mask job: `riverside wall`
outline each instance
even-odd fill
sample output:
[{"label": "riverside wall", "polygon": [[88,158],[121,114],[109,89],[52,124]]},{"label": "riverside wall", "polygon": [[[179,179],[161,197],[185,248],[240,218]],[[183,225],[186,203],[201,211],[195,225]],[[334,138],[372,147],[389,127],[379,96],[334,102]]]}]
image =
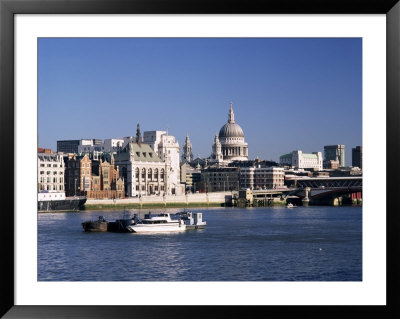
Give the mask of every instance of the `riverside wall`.
[{"label": "riverside wall", "polygon": [[85,209],[109,209],[138,208],[161,207],[211,207],[232,206],[232,192],[216,192],[214,193],[200,193],[183,195],[149,196],[136,197],[120,199],[88,199],[85,204]]}]

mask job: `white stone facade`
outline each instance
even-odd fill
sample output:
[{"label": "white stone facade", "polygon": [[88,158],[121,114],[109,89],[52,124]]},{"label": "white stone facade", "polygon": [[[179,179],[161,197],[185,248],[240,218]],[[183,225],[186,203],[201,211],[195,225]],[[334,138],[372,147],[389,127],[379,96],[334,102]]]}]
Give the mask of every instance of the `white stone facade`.
[{"label": "white stone facade", "polygon": [[304,153],[300,150],[296,150],[289,154],[282,155],[280,158],[280,164],[289,166],[293,167],[297,169],[309,169],[322,170],[323,164],[322,152],[314,152],[310,154]]},{"label": "white stone facade", "polygon": [[64,186],[64,174],[65,170],[63,158],[62,154],[52,154],[38,153],[38,191],[50,191],[63,192],[65,191]]},{"label": "white stone facade", "polygon": [[[243,161],[248,160],[248,143],[245,142],[244,134],[242,128],[235,122],[233,109],[232,107],[232,103],[230,103],[230,109],[228,115],[228,122],[221,128],[217,137],[214,141],[213,146],[213,150],[211,155],[211,159],[218,162],[221,155],[224,163],[229,163],[236,160]],[[220,145],[220,150],[221,154],[217,152],[219,149],[219,143]]]},{"label": "white stone facade", "polygon": [[170,169],[168,173],[169,175],[169,187],[175,191],[173,192],[180,194],[184,192],[183,188],[180,181],[180,149],[179,144],[175,137],[170,135],[165,131],[145,131],[143,135],[143,143],[149,144],[152,149],[156,152],[162,161],[166,162]]}]

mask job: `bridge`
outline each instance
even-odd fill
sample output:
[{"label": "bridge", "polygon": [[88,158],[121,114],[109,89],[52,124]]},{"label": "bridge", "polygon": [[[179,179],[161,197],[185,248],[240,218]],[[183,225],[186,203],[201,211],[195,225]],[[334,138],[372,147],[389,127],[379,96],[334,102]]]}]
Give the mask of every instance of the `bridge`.
[{"label": "bridge", "polygon": [[336,205],[342,203],[342,201],[350,203],[359,203],[362,199],[362,176],[358,176],[356,177],[336,177],[298,178],[295,182],[296,187],[272,189],[252,190],[241,190],[238,194],[238,198],[251,204],[255,202],[271,203],[273,201],[283,201],[281,200],[291,201],[299,203],[308,204],[310,201],[315,204],[331,204]]}]

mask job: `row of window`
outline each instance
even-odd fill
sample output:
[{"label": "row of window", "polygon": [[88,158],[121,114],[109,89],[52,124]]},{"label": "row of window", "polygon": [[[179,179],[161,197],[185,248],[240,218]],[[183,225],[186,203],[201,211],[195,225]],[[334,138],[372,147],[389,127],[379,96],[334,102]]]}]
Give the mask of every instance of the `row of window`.
[{"label": "row of window", "polygon": [[39,190],[47,190],[62,191],[64,190],[64,186],[62,185],[48,185],[40,184],[39,186]]},{"label": "row of window", "polygon": [[[40,171],[40,175],[44,175],[45,173],[45,171]],[[47,176],[48,175],[51,175],[51,171],[46,171]],[[59,171],[59,175],[63,175],[64,172],[63,171]],[[57,171],[53,171],[53,175],[57,175]]]},{"label": "row of window", "polygon": [[[150,167],[147,171],[147,179],[151,181],[158,181],[159,172],[158,169],[154,169],[154,173],[153,175],[153,171]],[[132,177],[136,178],[136,182],[140,181],[139,180],[139,176],[141,176],[142,181],[144,181],[146,177],[146,169],[144,168],[142,168],[140,174],[139,172],[139,168],[136,168],[135,171],[135,175]],[[164,181],[164,169],[161,169],[160,172],[160,180],[163,181]]]},{"label": "row of window", "polygon": [[[154,187],[154,191],[157,192],[158,192],[159,188],[158,190],[158,185],[155,185]],[[141,188],[142,191],[145,191],[146,190],[146,186],[144,185],[142,185]],[[160,187],[160,191],[164,191],[165,188],[162,184]],[[136,185],[136,191],[139,191],[140,187],[139,189],[139,185]]]},{"label": "row of window", "polygon": [[[52,177],[48,177],[45,179],[44,177],[40,177],[40,183],[45,183],[45,181],[48,183],[54,182],[52,183],[57,183],[58,181],[57,177],[53,177],[52,181],[51,178]],[[62,183],[63,183],[63,177],[60,177],[59,182]]]},{"label": "row of window", "polygon": [[46,165],[42,163],[41,162],[40,167],[63,167],[62,164],[48,164],[45,166]]}]

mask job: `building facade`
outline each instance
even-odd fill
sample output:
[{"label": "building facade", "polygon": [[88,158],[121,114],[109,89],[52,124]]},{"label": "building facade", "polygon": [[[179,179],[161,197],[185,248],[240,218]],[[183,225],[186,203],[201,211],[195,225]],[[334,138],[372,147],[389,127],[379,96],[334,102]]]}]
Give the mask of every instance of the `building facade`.
[{"label": "building facade", "polygon": [[62,141],[57,141],[57,152],[70,153],[78,153],[78,147],[80,144],[80,140],[60,140]]},{"label": "building facade", "polygon": [[358,168],[362,169],[362,146],[357,146],[354,148],[352,148],[352,166],[355,167],[360,167]]},{"label": "building facade", "polygon": [[65,179],[64,171],[65,169],[63,157],[61,154],[56,154],[38,153],[38,191],[52,191],[63,192],[65,191],[64,186]]},{"label": "building facade", "polygon": [[211,160],[218,163],[229,163],[235,160],[248,160],[248,143],[245,142],[244,134],[242,128],[235,122],[234,111],[233,113],[232,103],[230,103],[230,109],[228,115],[228,122],[220,129],[219,134],[215,136],[214,141],[212,148]]},{"label": "building facade", "polygon": [[57,141],[57,152],[69,153],[73,153],[77,154],[82,152],[82,148],[87,148],[91,146],[98,145],[102,143],[102,140],[96,139],[82,139],[80,140],[63,140]]},{"label": "building facade", "polygon": [[314,152],[310,154],[304,153],[300,150],[297,150],[287,154],[280,156],[280,164],[286,166],[293,167],[297,169],[306,169],[323,170],[323,161],[321,152]]},{"label": "building facade", "polygon": [[111,153],[110,163],[105,158],[104,162],[100,157],[99,161],[92,161],[92,186],[91,190],[87,191],[87,197],[90,198],[100,199],[105,198],[122,198],[125,196],[124,181],[119,175],[119,167],[115,165],[113,153]]},{"label": "building facade", "polygon": [[331,160],[340,162],[339,163],[339,167],[345,167],[345,145],[328,145],[324,146],[324,160],[327,161]]},{"label": "building facade", "polygon": [[[124,139],[122,138],[115,138],[111,139],[105,139],[104,142],[100,140],[81,140],[81,142],[79,146],[78,147],[78,153],[80,154],[91,153],[115,153],[122,149],[124,143]],[[87,142],[82,142],[85,141]]]},{"label": "building facade", "polygon": [[185,191],[194,193],[200,191],[200,187],[199,183],[201,182],[201,168],[198,164],[196,168],[194,168],[187,163],[183,163],[181,166],[181,183],[185,185]]},{"label": "building facade", "polygon": [[275,189],[284,187],[285,178],[284,167],[241,167],[240,170],[240,189]]},{"label": "building facade", "polygon": [[239,168],[235,167],[211,167],[201,170],[201,178],[200,189],[201,191],[210,192],[226,191],[239,190]]},{"label": "building facade", "polygon": [[83,156],[79,156],[75,154],[69,154],[64,157],[65,167],[65,186],[66,196],[82,196],[86,195],[86,192],[91,190],[92,184],[92,162],[88,154]]},{"label": "building facade", "polygon": [[121,176],[125,182],[125,192],[126,196],[131,197],[153,195],[174,194],[175,190],[168,181],[169,176],[170,166],[167,162],[162,161],[148,144],[142,143],[129,142],[122,151],[115,155],[115,164],[119,166]]},{"label": "building facade", "polygon": [[165,131],[144,131],[143,142],[149,145],[162,161],[166,163],[169,167],[168,178],[168,185],[171,190],[172,194],[181,194],[184,190],[181,184],[180,177],[180,147],[178,142],[174,136],[170,135]]}]

